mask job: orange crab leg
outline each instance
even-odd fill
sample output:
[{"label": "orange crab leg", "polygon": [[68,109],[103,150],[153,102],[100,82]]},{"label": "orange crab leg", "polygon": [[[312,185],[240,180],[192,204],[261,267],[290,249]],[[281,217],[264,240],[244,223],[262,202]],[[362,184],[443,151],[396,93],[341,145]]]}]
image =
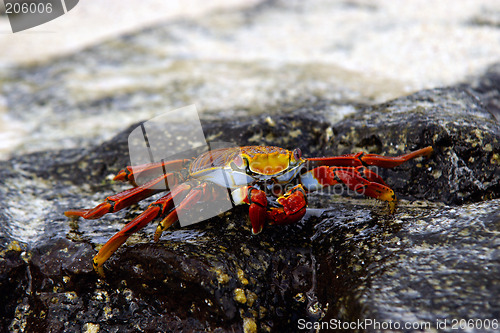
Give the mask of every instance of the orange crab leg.
[{"label": "orange crab leg", "polygon": [[[163,175],[146,183],[143,185],[130,189],[124,191],[106,198],[104,202],[92,209],[69,210],[64,213],[67,217],[82,217],[86,219],[97,219],[108,213],[116,212],[140,201],[154,194],[165,190],[166,182],[167,177],[174,177],[175,182],[178,183],[179,181],[178,177],[173,174],[163,174]],[[170,185],[175,186],[175,183]]]},{"label": "orange crab leg", "polygon": [[424,156],[429,156],[433,151],[433,147],[429,146],[410,153],[394,157],[388,156],[383,156],[375,154],[368,154],[361,152],[354,154],[349,154],[336,157],[308,158],[308,161],[312,163],[313,166],[332,166],[345,167],[368,166],[368,165],[386,168],[392,168],[417,157]]},{"label": "orange crab leg", "polygon": [[308,191],[318,190],[324,187],[337,184],[346,184],[352,190],[364,195],[384,201],[393,202],[396,198],[393,190],[387,186],[383,180],[375,173],[363,167],[336,167],[320,166],[301,175],[301,182]]},{"label": "orange crab leg", "polygon": [[171,211],[174,206],[174,198],[184,195],[191,189],[191,185],[188,183],[183,183],[175,188],[169,193],[153,203],[142,213],[135,218],[106,242],[101,248],[98,253],[93,259],[93,265],[98,274],[104,277],[104,273],[102,266],[107,259],[134,233],[143,228],[151,221]]},{"label": "orange crab leg", "polygon": [[388,187],[388,186],[382,178],[376,173],[365,167],[360,166],[355,168],[357,172],[363,176],[363,177],[371,182],[379,183],[380,184]]},{"label": "orange crab leg", "polygon": [[168,228],[174,223],[178,221],[178,213],[183,211],[188,210],[195,204],[199,202],[204,197],[208,194],[208,183],[201,183],[195,187],[190,190],[185,197],[176,208],[172,211],[159,223],[154,235],[154,241],[157,242],[160,238],[163,232]]},{"label": "orange crab leg", "polygon": [[352,190],[364,195],[380,200],[385,201],[391,202],[397,200],[394,191],[389,187],[378,182],[373,182],[367,179],[362,177],[360,173],[354,168],[335,168],[333,171],[335,177],[348,186]]},{"label": "orange crab leg", "polygon": [[178,171],[186,167],[186,165],[192,160],[188,159],[178,159],[180,160],[164,161],[134,166],[128,166],[124,169],[118,172],[118,173],[113,180],[118,181],[129,181],[132,185],[137,186],[135,180],[135,176],[139,174],[147,179],[155,178],[162,174],[169,172]]}]

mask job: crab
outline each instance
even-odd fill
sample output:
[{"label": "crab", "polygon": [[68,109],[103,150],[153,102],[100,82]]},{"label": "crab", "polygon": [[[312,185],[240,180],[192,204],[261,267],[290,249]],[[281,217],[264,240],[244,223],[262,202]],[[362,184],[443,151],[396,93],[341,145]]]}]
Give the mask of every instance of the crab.
[{"label": "crab", "polygon": [[[67,217],[74,218],[97,219],[108,213],[115,213],[163,190],[166,194],[150,204],[148,208],[130,222],[106,242],[93,259],[94,270],[104,278],[103,264],[129,237],[155,219],[161,219],[154,235],[155,243],[159,240],[163,232],[179,219],[178,214],[194,208],[198,202],[217,202],[217,189],[225,189],[233,205],[249,204],[249,217],[253,234],[259,234],[267,221],[269,225],[284,225],[300,221],[305,215],[307,204],[307,193],[337,184],[344,184],[350,189],[366,196],[388,202],[392,212],[397,198],[394,192],[370,166],[392,168],[417,157],[428,157],[434,149],[430,146],[406,154],[394,157],[369,154],[362,152],[332,157],[303,158],[300,149],[290,150],[272,146],[247,146],[243,147],[223,148],[206,152],[193,159],[179,159],[126,167],[115,176],[113,180],[130,182],[134,187],[108,197],[95,208],[71,210],[64,212]],[[154,175],[151,180],[141,185],[136,184],[136,176],[140,173]],[[165,183],[163,189],[158,189],[156,184]]]}]

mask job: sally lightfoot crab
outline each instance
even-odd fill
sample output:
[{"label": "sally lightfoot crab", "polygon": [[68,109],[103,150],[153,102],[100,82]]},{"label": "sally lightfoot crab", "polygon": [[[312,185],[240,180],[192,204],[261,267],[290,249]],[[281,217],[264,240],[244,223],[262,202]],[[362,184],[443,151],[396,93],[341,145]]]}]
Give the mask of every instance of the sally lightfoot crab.
[{"label": "sally lightfoot crab", "polygon": [[[163,231],[178,220],[178,213],[192,209],[195,204],[201,201],[217,203],[217,189],[226,188],[229,192],[229,198],[234,205],[249,204],[249,217],[254,235],[259,233],[266,222],[276,225],[290,224],[298,221],[305,215],[307,203],[306,193],[337,184],[345,184],[349,189],[373,198],[388,202],[393,209],[396,197],[394,192],[370,166],[392,168],[416,157],[429,156],[433,151],[431,146],[399,156],[393,157],[368,154],[362,152],[334,157],[303,158],[299,149],[291,151],[282,148],[270,146],[247,146],[235,148],[225,148],[208,151],[193,159],[181,159],[128,167],[118,173],[113,180],[128,181],[135,187],[106,198],[104,202],[92,209],[69,210],[64,213],[68,217],[75,218],[96,219],[108,213],[116,212],[166,189],[167,194],[157,200],[105,243],[93,260],[94,269],[102,276],[104,275],[102,265],[129,237],[152,221],[161,218],[153,239],[158,241]],[[139,172],[157,176],[142,185],[136,185],[136,177]],[[165,183],[163,189],[159,189],[157,184]],[[175,207],[174,200],[178,203]]]}]

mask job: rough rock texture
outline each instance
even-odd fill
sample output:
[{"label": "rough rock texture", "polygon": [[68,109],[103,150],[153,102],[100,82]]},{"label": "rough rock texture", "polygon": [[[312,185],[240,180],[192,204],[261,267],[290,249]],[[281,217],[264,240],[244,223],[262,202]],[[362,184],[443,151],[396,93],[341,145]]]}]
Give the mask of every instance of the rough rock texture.
[{"label": "rough rock texture", "polygon": [[413,173],[412,177],[416,183],[406,183],[406,188],[394,188],[400,193],[406,193],[408,187],[419,188],[418,198],[451,204],[488,199],[500,191],[500,174],[498,161],[500,148],[498,137],[498,123],[494,117],[471,92],[457,88],[451,88],[419,92],[404,98],[371,107],[363,111],[347,117],[336,125],[337,131],[336,139],[337,147],[336,153],[345,153],[358,149],[369,149],[377,153],[385,152],[395,154],[417,147],[432,145],[436,150],[436,155],[428,165],[428,172],[418,176],[422,169],[403,166],[405,173],[396,173],[391,176],[400,180],[408,179],[408,172]]},{"label": "rough rock texture", "polygon": [[[108,195],[128,186],[111,182],[109,176],[128,163],[127,137],[132,128],[127,129],[108,142],[88,148],[41,152],[19,156],[0,164],[1,224],[0,289],[2,297],[0,331],[91,331],[132,332],[140,328],[146,332],[191,330],[238,331],[298,330],[300,321],[324,323],[370,319],[382,322],[430,323],[435,327],[436,320],[457,318],[494,319],[500,316],[498,276],[500,272],[498,233],[500,229],[499,204],[500,126],[468,89],[449,88],[429,90],[371,107],[359,106],[357,112],[338,122],[329,120],[332,112],[345,106],[322,100],[308,106],[288,106],[278,115],[203,121],[205,133],[212,141],[231,141],[238,144],[272,144],[289,148],[300,147],[306,156],[338,154],[360,150],[393,155],[430,145],[436,149],[431,159],[414,161],[381,173],[402,199],[395,214],[391,215],[384,204],[372,200],[319,193],[310,197],[311,214],[298,224],[284,227],[269,227],[256,237],[251,235],[245,207],[240,207],[208,221],[185,228],[174,227],[166,232],[159,243],[152,243],[153,225],[133,236],[106,264],[107,279],[99,279],[90,266],[95,249],[146,207],[149,201],[98,220],[70,221],[63,216],[64,209],[94,206]],[[371,332],[374,327],[360,327]]]},{"label": "rough rock texture", "polygon": [[[316,2],[267,1],[246,10],[215,13],[199,20],[175,20],[113,38],[70,55],[37,64],[0,69],[0,158],[11,152],[13,157],[0,162],[0,332],[118,332],[213,331],[217,332],[293,331],[328,324],[351,323],[367,320],[393,324],[388,330],[421,324],[421,331],[452,331],[452,319],[487,319],[469,330],[497,332],[494,320],[500,318],[500,243],[498,239],[500,228],[500,125],[500,65],[493,65],[482,75],[474,72],[497,59],[498,5],[478,6],[475,0],[460,6],[460,17],[452,17],[447,5],[409,3],[404,17],[395,2],[334,1]],[[245,207],[239,207],[202,223],[166,231],[158,243],[153,242],[154,223],[131,237],[105,264],[106,279],[96,276],[90,261],[101,245],[148,206],[151,199],[97,220],[68,220],[62,212],[71,208],[91,207],[129,185],[112,182],[112,175],[129,163],[127,137],[138,124],[160,113],[196,102],[208,141],[301,148],[305,156],[336,155],[360,151],[393,155],[432,145],[436,152],[428,159],[414,160],[391,170],[377,170],[401,198],[393,215],[383,203],[335,190],[309,195],[309,214],[296,225],[266,228],[260,235],[252,237]],[[466,74],[476,75],[467,82],[445,88],[427,90],[379,104],[406,92],[460,79]],[[189,138],[193,127],[179,126],[179,138]],[[379,331],[374,325],[353,327],[359,331]],[[174,144],[166,138],[164,150]]]}]

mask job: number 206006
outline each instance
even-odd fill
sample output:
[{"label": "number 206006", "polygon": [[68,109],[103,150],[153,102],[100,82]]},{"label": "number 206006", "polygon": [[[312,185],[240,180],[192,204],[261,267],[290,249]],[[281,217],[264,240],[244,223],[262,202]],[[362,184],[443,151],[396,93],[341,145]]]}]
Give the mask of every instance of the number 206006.
[{"label": "number 206006", "polygon": [[6,14],[17,14],[38,13],[52,13],[52,5],[50,2],[46,3],[15,3],[6,3],[5,6],[6,10]]},{"label": "number 206006", "polygon": [[498,319],[492,319],[494,320],[486,319],[475,319],[477,320],[471,319],[468,320],[464,319],[451,319],[451,329],[454,330],[461,329],[459,330],[474,329],[492,329],[497,330],[499,327],[499,323]]}]

